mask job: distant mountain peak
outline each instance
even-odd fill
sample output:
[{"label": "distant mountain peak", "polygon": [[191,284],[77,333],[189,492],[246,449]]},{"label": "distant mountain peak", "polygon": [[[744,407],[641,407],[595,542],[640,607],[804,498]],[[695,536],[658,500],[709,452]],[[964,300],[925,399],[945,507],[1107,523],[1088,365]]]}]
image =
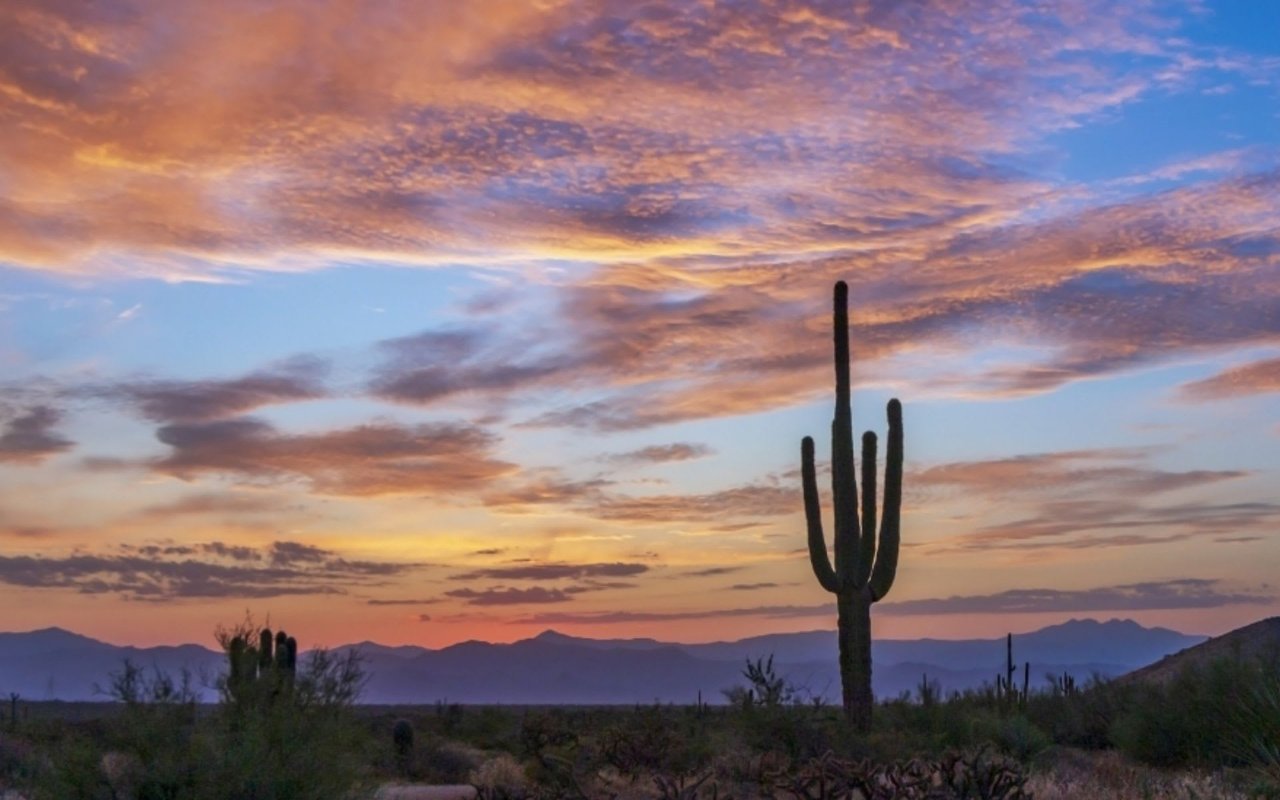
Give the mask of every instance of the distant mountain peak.
[{"label": "distant mountain peak", "polygon": [[76,642],[91,642],[98,643],[99,640],[58,627],[47,627],[24,632],[0,632],[0,636],[6,636],[23,637],[27,639],[45,642],[53,642],[64,641],[69,643]]},{"label": "distant mountain peak", "polygon": [[546,629],[533,637],[533,640],[547,642],[561,642],[576,641],[578,638],[560,632],[553,629]]}]

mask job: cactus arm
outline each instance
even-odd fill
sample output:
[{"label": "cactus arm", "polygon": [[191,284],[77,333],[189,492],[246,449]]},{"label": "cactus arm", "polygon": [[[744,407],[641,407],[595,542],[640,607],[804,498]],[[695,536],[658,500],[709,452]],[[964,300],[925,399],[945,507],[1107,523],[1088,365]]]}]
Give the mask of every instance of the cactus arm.
[{"label": "cactus arm", "polygon": [[817,487],[814,459],[814,443],[811,437],[805,437],[802,441],[802,478],[804,505],[808,531],[808,542],[810,558],[814,573],[823,589],[834,593],[839,591],[840,582],[832,566],[827,551],[822,526],[820,502]]},{"label": "cactus arm", "polygon": [[856,587],[865,585],[871,573],[876,551],[877,511],[876,506],[876,479],[877,437],[872,431],[866,431],[862,438],[861,478],[862,486],[862,508],[861,533],[856,573],[854,579]]},{"label": "cactus arm", "polygon": [[889,401],[887,408],[889,428],[885,470],[885,480],[879,550],[870,580],[870,589],[873,602],[886,596],[892,585],[896,575],[900,537],[900,517],[902,497],[903,453],[903,435],[902,410],[900,402],[896,398]]},{"label": "cactus arm", "polygon": [[265,628],[259,633],[258,664],[258,675],[265,677],[268,673],[273,663],[273,636],[270,629]]}]

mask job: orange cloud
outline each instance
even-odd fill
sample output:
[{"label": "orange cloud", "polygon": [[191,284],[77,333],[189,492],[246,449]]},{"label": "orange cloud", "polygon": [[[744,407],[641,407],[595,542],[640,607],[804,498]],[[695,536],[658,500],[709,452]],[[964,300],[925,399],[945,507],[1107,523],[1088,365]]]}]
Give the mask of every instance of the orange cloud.
[{"label": "orange cloud", "polygon": [[1183,396],[1189,399],[1201,401],[1227,399],[1240,396],[1280,391],[1280,356],[1229,369],[1207,378],[1184,385],[1181,390]]},{"label": "orange cloud", "polygon": [[459,424],[425,424],[407,427],[388,423],[377,423],[317,434],[284,434],[265,422],[247,417],[210,422],[167,425],[158,429],[157,438],[172,449],[169,455],[150,464],[152,470],[188,479],[204,473],[226,474],[244,481],[305,480],[318,492],[345,495],[372,495],[466,491],[476,491],[494,479],[514,472],[514,465],[493,458],[490,452],[496,437],[476,427]]},{"label": "orange cloud", "polygon": [[[1,12],[0,81],[6,189],[0,200],[0,252],[16,264],[86,274],[141,271],[179,278],[214,278],[228,265],[283,269],[314,265],[330,254],[417,262],[564,255],[607,260],[678,255],[793,257],[816,248],[889,247],[916,254],[965,230],[1019,217],[1049,193],[1043,183],[999,166],[994,158],[1097,112],[1189,78],[1198,62],[1149,15],[1073,0],[1035,18],[1003,4],[935,3],[926,14],[858,2],[836,7],[768,1],[747,6],[620,0],[536,3],[501,0],[342,5],[289,0],[264,8],[248,0],[209,4],[155,0],[108,0],[91,8],[69,3],[8,6]],[[1080,53],[1140,53],[1150,68],[1121,74],[1100,60],[1081,67]],[[1244,73],[1257,66],[1244,57],[1213,68]]]}]

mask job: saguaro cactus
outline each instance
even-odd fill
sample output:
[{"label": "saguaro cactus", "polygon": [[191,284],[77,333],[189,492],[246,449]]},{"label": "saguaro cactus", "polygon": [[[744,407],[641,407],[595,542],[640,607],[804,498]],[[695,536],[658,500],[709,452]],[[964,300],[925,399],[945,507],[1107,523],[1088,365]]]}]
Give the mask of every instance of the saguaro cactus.
[{"label": "saguaro cactus", "polygon": [[834,508],[833,566],[824,537],[814,458],[814,442],[810,436],[802,439],[802,478],[810,560],[818,583],[837,597],[839,656],[845,717],[861,731],[869,728],[872,710],[870,606],[888,594],[896,575],[899,548],[903,458],[902,404],[895,398],[887,404],[888,430],[883,506],[877,538],[876,477],[877,436],[869,430],[862,436],[861,505],[855,477],[851,410],[847,299],[847,285],[841,280],[834,288],[834,332],[836,391],[835,415],[832,425],[832,492]]},{"label": "saguaro cactus", "polygon": [[237,709],[255,705],[268,711],[282,694],[287,695],[293,691],[297,666],[297,641],[282,630],[274,635],[268,628],[258,633],[258,646],[253,646],[241,635],[234,636],[226,645],[229,668],[226,689]]}]

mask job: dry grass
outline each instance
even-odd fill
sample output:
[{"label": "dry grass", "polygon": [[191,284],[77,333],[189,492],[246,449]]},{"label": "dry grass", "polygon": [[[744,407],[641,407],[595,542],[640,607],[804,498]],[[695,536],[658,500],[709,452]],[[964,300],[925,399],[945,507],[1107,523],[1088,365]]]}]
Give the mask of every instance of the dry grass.
[{"label": "dry grass", "polygon": [[1206,774],[1187,771],[1164,771],[1136,764],[1115,752],[1090,752],[1068,749],[1056,750],[1032,775],[1026,786],[1036,800],[1074,800],[1091,797],[1123,800],[1253,800],[1250,795],[1230,786],[1221,773]]}]

